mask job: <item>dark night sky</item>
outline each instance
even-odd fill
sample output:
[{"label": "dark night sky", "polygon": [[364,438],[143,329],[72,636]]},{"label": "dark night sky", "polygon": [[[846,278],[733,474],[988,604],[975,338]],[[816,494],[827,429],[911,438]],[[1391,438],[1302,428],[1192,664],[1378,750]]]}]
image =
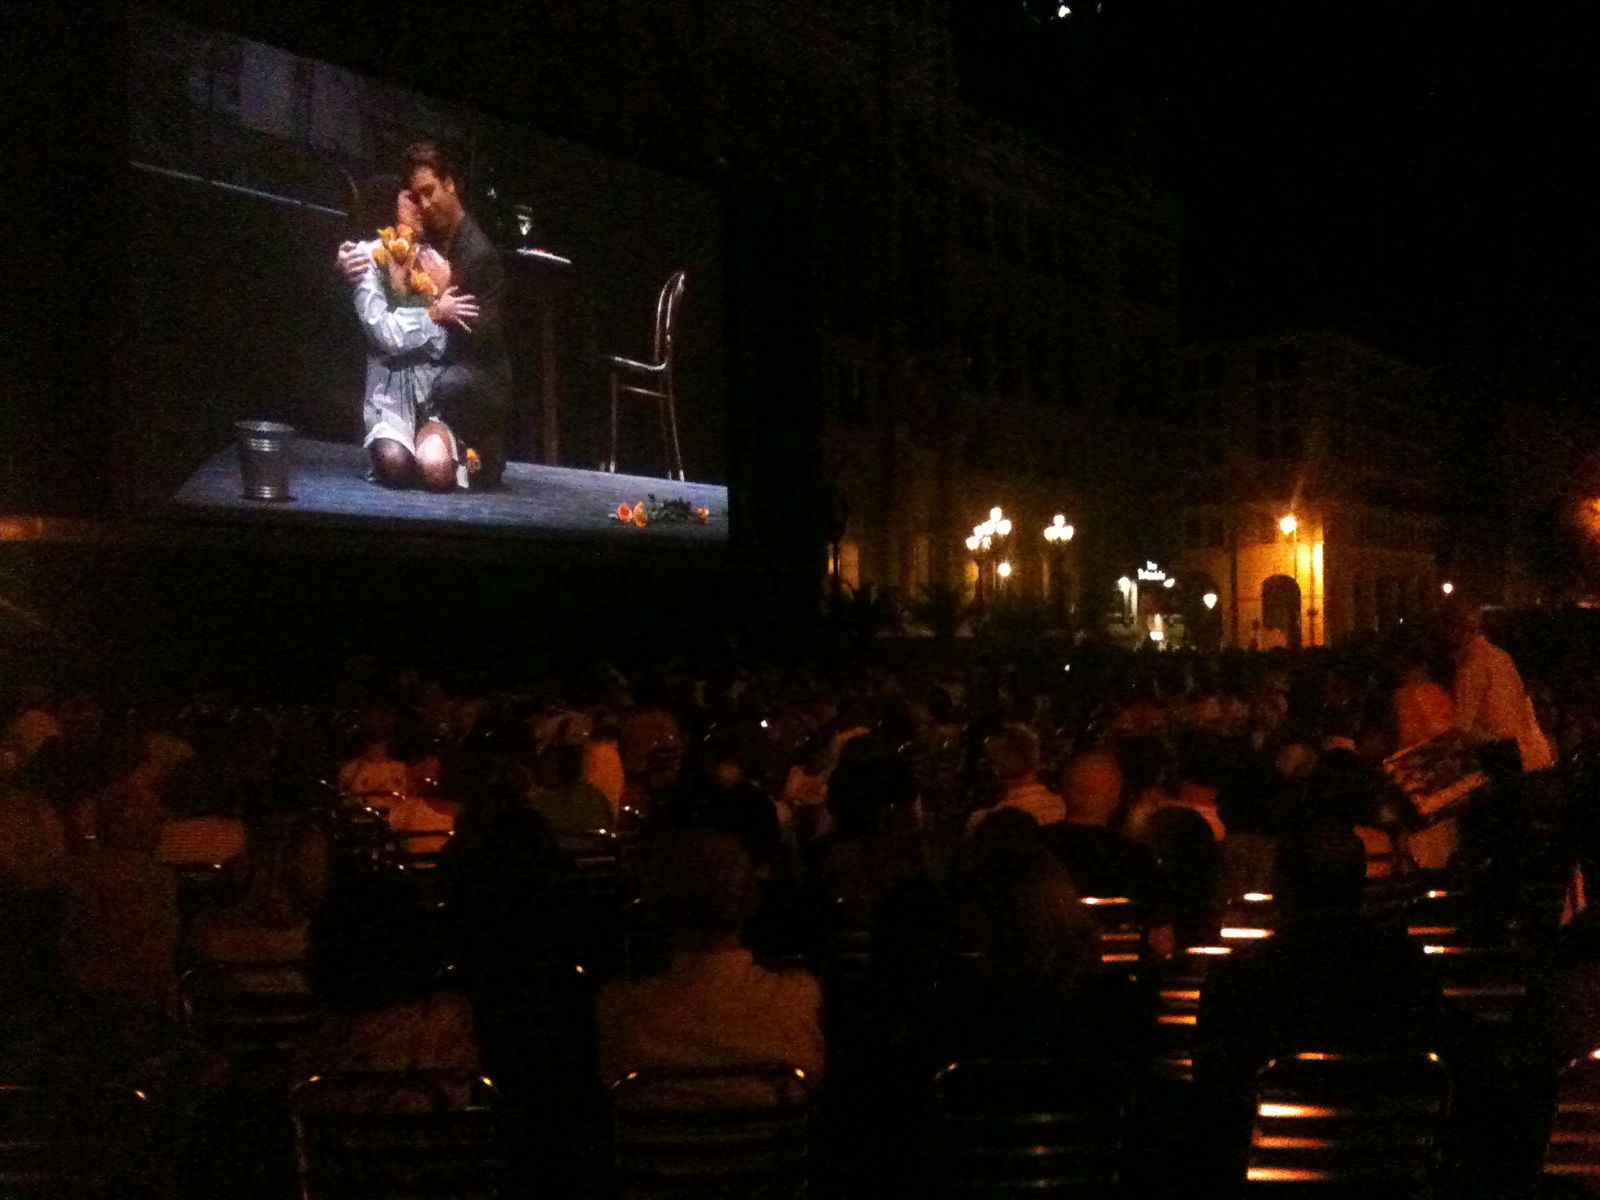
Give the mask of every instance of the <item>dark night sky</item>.
[{"label": "dark night sky", "polygon": [[1193,337],[1302,326],[1339,328],[1429,365],[1455,364],[1479,375],[1507,376],[1535,395],[1595,400],[1593,330],[1600,313],[1593,282],[1600,260],[1585,187],[1599,92],[1583,4],[1447,4],[1434,0],[1334,5],[1323,0],[1105,0],[1101,17],[1033,26],[1022,15],[1022,0],[960,0],[957,38],[964,88],[973,101],[1082,146],[1086,129],[1113,127],[1123,114],[1144,114],[1156,132],[1157,171],[1181,213],[1184,325]]}]

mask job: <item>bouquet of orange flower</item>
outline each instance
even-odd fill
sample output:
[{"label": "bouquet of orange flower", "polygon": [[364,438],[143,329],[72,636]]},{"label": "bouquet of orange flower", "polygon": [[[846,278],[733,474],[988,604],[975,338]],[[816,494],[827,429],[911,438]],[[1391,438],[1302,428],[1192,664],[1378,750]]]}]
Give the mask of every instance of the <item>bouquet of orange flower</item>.
[{"label": "bouquet of orange flower", "polygon": [[691,523],[708,524],[710,516],[708,507],[692,507],[686,499],[672,499],[660,501],[652,494],[635,504],[621,503],[612,514],[612,519],[643,528],[653,521],[664,523]]},{"label": "bouquet of orange flower", "polygon": [[379,230],[379,237],[382,244],[373,250],[373,259],[380,268],[394,267],[391,276],[409,292],[432,299],[438,298],[439,290],[434,280],[418,263],[415,231],[408,225],[402,223]]}]

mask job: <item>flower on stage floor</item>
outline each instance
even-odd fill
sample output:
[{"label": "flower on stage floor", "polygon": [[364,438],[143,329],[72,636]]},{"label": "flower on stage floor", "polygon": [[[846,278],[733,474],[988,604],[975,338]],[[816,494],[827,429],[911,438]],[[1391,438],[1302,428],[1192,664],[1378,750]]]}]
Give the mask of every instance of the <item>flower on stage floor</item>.
[{"label": "flower on stage floor", "polygon": [[710,512],[709,508],[692,506],[687,499],[677,498],[661,501],[653,494],[635,503],[620,503],[610,518],[642,528],[653,522],[685,524],[690,523],[709,524]]}]

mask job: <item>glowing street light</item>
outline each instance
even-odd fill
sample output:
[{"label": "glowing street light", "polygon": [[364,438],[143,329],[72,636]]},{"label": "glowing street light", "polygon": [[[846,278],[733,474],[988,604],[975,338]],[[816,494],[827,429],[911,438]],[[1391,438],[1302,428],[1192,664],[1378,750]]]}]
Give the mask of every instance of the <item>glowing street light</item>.
[{"label": "glowing street light", "polygon": [[1075,534],[1075,527],[1067,523],[1065,516],[1061,514],[1056,514],[1051,524],[1044,528],[1043,535],[1047,543],[1054,545],[1070,542]]},{"label": "glowing street light", "polygon": [[1280,531],[1286,536],[1294,534],[1297,529],[1297,519],[1292,513],[1284,515],[1280,520],[1279,525]]},{"label": "glowing street light", "polygon": [[1441,584],[1441,590],[1444,595],[1449,596],[1454,592],[1455,588],[1453,583],[1449,581],[1446,581]]},{"label": "glowing street light", "polygon": [[1218,602],[1219,598],[1218,594],[1214,591],[1207,591],[1202,597],[1202,601],[1207,610],[1214,610]]},{"label": "glowing street light", "polygon": [[978,535],[975,533],[965,539],[966,548],[971,552],[975,552],[980,548],[981,541]]},{"label": "glowing street light", "polygon": [[1007,561],[1003,561],[998,564],[996,569],[998,576],[1002,579],[1009,579],[1013,570],[1011,564]]}]

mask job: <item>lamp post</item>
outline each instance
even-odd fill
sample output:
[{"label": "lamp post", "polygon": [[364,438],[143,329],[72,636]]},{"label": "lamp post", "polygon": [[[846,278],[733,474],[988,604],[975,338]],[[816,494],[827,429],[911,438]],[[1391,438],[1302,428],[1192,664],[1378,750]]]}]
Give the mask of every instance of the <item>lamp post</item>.
[{"label": "lamp post", "polygon": [[976,603],[979,610],[983,608],[986,590],[998,591],[1003,582],[1011,576],[1012,569],[1005,552],[1012,529],[1012,521],[1004,516],[1002,509],[997,506],[990,510],[989,518],[973,528],[972,534],[964,540],[977,568]]},{"label": "lamp post", "polygon": [[1075,534],[1075,526],[1068,524],[1063,514],[1056,514],[1051,524],[1044,528],[1043,536],[1047,544],[1047,551],[1050,555],[1051,573],[1051,605],[1059,622],[1067,616],[1066,588],[1064,574],[1066,551]]},{"label": "lamp post", "polygon": [[1279,522],[1280,531],[1291,538],[1291,557],[1292,575],[1296,589],[1296,605],[1291,632],[1294,648],[1299,649],[1302,641],[1301,632],[1301,612],[1302,606],[1299,591],[1298,564],[1298,520],[1292,512],[1283,516]]}]

